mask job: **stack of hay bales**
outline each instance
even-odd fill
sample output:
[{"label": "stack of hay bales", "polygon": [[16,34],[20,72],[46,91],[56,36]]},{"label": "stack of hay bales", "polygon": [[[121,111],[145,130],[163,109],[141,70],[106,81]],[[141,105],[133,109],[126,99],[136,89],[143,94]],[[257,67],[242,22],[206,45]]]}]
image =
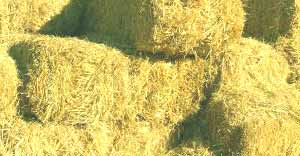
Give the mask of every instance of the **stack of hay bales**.
[{"label": "stack of hay bales", "polygon": [[[210,138],[216,143],[224,147],[224,153],[229,154],[239,154],[243,153],[253,155],[281,155],[290,151],[290,155],[295,155],[298,151],[292,150],[288,147],[293,147],[298,142],[300,138],[296,135],[300,126],[299,120],[300,100],[299,102],[300,94],[293,86],[289,86],[286,82],[289,70],[287,61],[270,46],[253,40],[242,40],[240,45],[236,44],[230,45],[226,51],[221,69],[220,89],[212,96],[207,112],[207,117],[209,126]],[[260,119],[265,119],[261,122],[270,128],[278,131],[272,131],[265,137],[256,137],[262,135],[262,132],[250,127],[247,123],[252,124],[258,123]],[[290,129],[280,125],[284,121],[288,126],[290,122],[294,128]],[[274,137],[277,133],[282,134],[280,138]],[[273,121],[274,125],[269,124],[269,120]],[[290,139],[289,141],[285,142],[286,139]],[[274,142],[278,143],[274,146]],[[262,127],[265,125],[259,125]]]},{"label": "stack of hay bales", "polygon": [[137,56],[125,56],[121,51],[99,44],[90,43],[76,39],[41,36],[16,36],[10,38],[8,42],[11,43],[9,52],[19,66],[23,66],[21,70],[26,71],[23,75],[27,76],[29,81],[25,87],[25,93],[28,97],[31,110],[36,113],[42,122],[47,123],[52,122],[84,128],[91,124],[96,124],[102,121],[106,122],[114,133],[115,143],[111,155],[137,155],[144,152],[144,155],[152,155],[163,154],[167,143],[168,136],[171,132],[176,124],[199,110],[200,102],[203,98],[204,66],[204,61],[200,59],[192,60],[178,60],[173,62],[164,60],[137,58]]},{"label": "stack of hay bales", "polygon": [[42,125],[27,123],[19,119],[13,118],[0,118],[0,154],[5,156],[14,155],[22,156],[33,155],[63,155],[74,156],[89,155],[106,156],[110,149],[112,142],[110,137],[110,133],[108,127],[103,123],[101,127],[95,128],[87,128],[87,130],[75,129],[74,127],[70,127],[61,125]]},{"label": "stack of hay bales", "polygon": [[279,36],[284,36],[289,34],[294,25],[295,17],[294,15],[298,16],[300,15],[296,15],[299,8],[296,3],[299,3],[298,0],[241,0],[243,1],[247,16],[246,17],[245,32],[244,32],[246,36],[254,37],[261,40],[272,42],[276,42]]},{"label": "stack of hay bales", "polygon": [[293,26],[291,30],[289,35],[281,37],[277,43],[276,42],[276,47],[278,51],[282,53],[286,58],[290,64],[292,73],[291,74],[289,80],[290,83],[296,83],[299,89],[300,87],[300,1],[296,0],[295,3],[296,3],[294,18],[293,22]]},{"label": "stack of hay bales", "polygon": [[79,27],[81,15],[84,10],[84,3],[81,2],[81,0],[62,0],[58,1],[54,0],[21,0],[23,1],[15,0],[0,0],[0,34],[7,35],[17,33],[34,33],[41,32],[46,33],[65,34],[69,35],[76,32]]},{"label": "stack of hay bales", "polygon": [[15,62],[10,58],[6,52],[7,48],[6,49],[5,45],[0,45],[0,113],[8,116],[17,114],[16,113],[17,107],[17,90],[20,83],[19,82],[17,69],[15,65]]},{"label": "stack of hay bales", "polygon": [[87,35],[92,40],[101,41],[106,40],[116,42],[122,47],[132,46],[138,50],[152,53],[163,52],[169,55],[196,54],[203,55],[203,49],[208,50],[212,47],[216,48],[220,48],[223,44],[240,38],[242,32],[244,20],[244,14],[240,0],[203,0],[199,1],[187,0],[184,1],[180,0],[134,0],[130,1],[122,0],[92,0],[87,7],[87,11],[85,16],[86,21],[83,27],[83,34]]}]

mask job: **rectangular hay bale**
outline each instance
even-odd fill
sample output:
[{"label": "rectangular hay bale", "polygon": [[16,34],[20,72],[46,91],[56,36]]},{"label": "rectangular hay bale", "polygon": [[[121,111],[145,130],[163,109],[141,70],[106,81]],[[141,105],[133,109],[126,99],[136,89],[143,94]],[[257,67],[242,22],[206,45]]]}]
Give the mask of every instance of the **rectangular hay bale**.
[{"label": "rectangular hay bale", "polygon": [[127,56],[118,50],[104,45],[91,43],[81,40],[69,38],[60,38],[45,36],[15,36],[7,40],[11,47],[9,53],[24,70],[26,72],[19,71],[24,75],[28,76],[29,82],[25,87],[26,89],[24,93],[28,98],[31,109],[45,123],[53,122],[78,127],[84,127],[91,124],[96,124],[103,121],[109,125],[113,133],[113,137],[116,142],[112,148],[110,155],[159,155],[164,153],[166,148],[169,134],[177,123],[183,120],[188,116],[198,111],[200,106],[200,102],[203,98],[204,66],[205,61],[200,59],[195,60],[191,59],[183,60],[178,60],[174,62],[163,60],[158,60],[147,58],[140,58],[137,56]]},{"label": "rectangular hay bale", "polygon": [[[222,147],[224,154],[231,154],[235,155],[240,154],[265,155],[280,155],[285,152],[292,152],[288,155],[293,155],[297,151],[290,151],[286,148],[294,145],[293,141],[298,142],[299,138],[293,138],[289,135],[297,133],[296,129],[287,130],[283,127],[278,126],[281,120],[287,124],[291,123],[298,122],[300,106],[300,93],[294,87],[289,85],[286,81],[289,71],[288,64],[284,57],[278,53],[270,46],[253,40],[245,39],[239,45],[235,44],[229,45],[224,55],[223,64],[221,64],[221,76],[217,92],[213,94],[210,102],[208,108],[207,118],[209,126],[210,139]],[[271,133],[270,136],[276,136],[277,132],[281,134],[288,132],[287,134],[280,137],[261,137],[260,142],[251,141],[251,138],[259,138],[264,132],[256,131],[247,125],[257,123],[259,119],[264,119],[270,127],[278,130]],[[274,125],[268,124],[268,120],[274,121]],[[289,142],[283,141],[287,138],[291,138]],[[274,142],[278,142],[277,146],[273,146]],[[300,128],[299,123],[294,126]],[[250,134],[255,136],[249,137]],[[261,150],[256,153],[257,149]]]},{"label": "rectangular hay bale", "polygon": [[125,46],[130,45],[139,51],[156,53],[160,51],[169,55],[192,54],[198,53],[203,56],[201,49],[207,49],[207,47],[218,47],[222,46],[224,42],[228,42],[240,38],[243,28],[244,18],[244,14],[241,3],[239,0],[176,0],[133,0],[129,1],[123,0],[93,0],[88,5],[83,28],[86,35],[92,40],[100,41],[107,40],[114,42],[118,42],[121,46]]}]

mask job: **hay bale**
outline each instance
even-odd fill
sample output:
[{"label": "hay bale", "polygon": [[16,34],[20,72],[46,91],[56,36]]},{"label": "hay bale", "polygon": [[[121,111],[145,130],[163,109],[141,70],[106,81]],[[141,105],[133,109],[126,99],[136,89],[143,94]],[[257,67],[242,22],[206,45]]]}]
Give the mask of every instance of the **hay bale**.
[{"label": "hay bale", "polygon": [[[266,117],[267,118],[277,120],[283,120],[287,122],[293,122],[295,118],[299,118],[300,93],[293,88],[283,87],[276,90],[271,90],[266,88],[260,89],[255,87],[244,89],[234,85],[232,86],[223,86],[221,90],[213,96],[212,100],[209,105],[208,114],[210,138],[224,148],[224,152],[232,152],[239,153],[245,150],[255,150],[255,148],[263,147],[263,145],[251,143],[245,147],[241,146],[241,138],[245,129],[241,126],[249,119],[255,117],[258,119]],[[274,140],[269,140],[264,138],[263,142],[265,147],[271,146]],[[290,146],[290,143],[283,144],[273,149],[278,152],[284,146]],[[272,138],[281,142],[285,138]],[[261,149],[262,153],[264,149],[266,152],[269,148]],[[270,136],[276,134],[275,130]],[[281,151],[285,153],[289,151]],[[248,149],[251,147],[256,147],[254,148]]]},{"label": "hay bale", "polygon": [[289,76],[288,81],[291,84],[296,84],[299,89],[300,87],[300,35],[295,34],[294,36],[290,38],[284,37],[279,39],[279,40],[276,44],[276,48],[279,53],[283,54],[287,60],[290,66],[291,72]]},{"label": "hay bale", "polygon": [[169,134],[177,123],[199,110],[200,102],[203,97],[204,61],[199,59],[197,60],[181,60],[173,62],[169,61],[147,59],[136,56],[126,56],[120,51],[101,44],[95,44],[80,40],[68,38],[59,38],[43,36],[17,37],[8,39],[9,44],[11,44],[10,54],[22,68],[20,69],[25,76],[28,76],[29,82],[25,87],[26,89],[24,93],[27,95],[32,111],[37,114],[41,121],[45,123],[51,122],[82,127],[102,121],[106,122],[111,128],[114,135],[115,145],[112,149],[111,155],[129,155],[133,153],[144,153],[144,155],[157,155],[164,152]]},{"label": "hay bale", "polygon": [[134,47],[139,51],[143,51],[155,53],[162,52],[169,55],[186,54],[193,54],[198,53],[202,55],[204,51],[199,49],[206,49],[209,47],[220,47],[225,43],[240,38],[243,27],[244,19],[244,14],[240,0],[204,0],[200,1],[184,0],[169,0],[165,1],[157,0],[134,0],[130,1],[122,0],[94,0],[89,3],[85,17],[84,27],[85,33],[90,39],[98,41],[109,41],[118,42],[120,47],[130,45]]},{"label": "hay bale", "polygon": [[243,126],[242,126],[244,130],[242,138],[244,149],[241,155],[254,156],[280,156],[284,155],[293,156],[300,155],[300,124],[292,120],[275,119],[269,118],[257,118],[246,121]]},{"label": "hay bale", "polygon": [[[300,15],[299,8],[299,0],[243,0],[245,10],[247,15],[246,18],[245,30],[244,31],[245,36],[249,36],[254,37],[261,40],[273,42],[277,41],[278,37],[283,36],[289,35],[295,25],[295,21],[299,20]],[[297,25],[297,29],[300,30],[300,25]]]},{"label": "hay bale", "polygon": [[226,49],[222,58],[222,63],[220,66],[221,72],[220,70],[221,77],[219,83],[223,85],[232,83],[233,81],[237,86],[246,87],[254,85],[258,87],[262,85],[271,87],[275,87],[272,85],[285,84],[288,75],[290,71],[288,64],[284,57],[277,53],[273,47],[255,40],[251,39],[243,38],[240,43],[236,44],[229,44]]},{"label": "hay bale", "polygon": [[112,141],[110,137],[110,133],[108,127],[103,123],[101,127],[87,128],[86,130],[76,129],[73,127],[64,126],[60,125],[42,125],[26,123],[16,118],[8,120],[1,117],[0,128],[0,153],[4,155],[17,155],[21,156],[32,155],[66,155],[70,156],[72,155],[76,156],[85,155],[94,155],[105,156],[108,154]]},{"label": "hay bale", "polygon": [[17,90],[20,83],[16,66],[14,61],[10,58],[6,52],[7,48],[3,45],[0,45],[0,102],[0,106],[1,114],[11,115],[15,115],[17,110]]},{"label": "hay bale", "polygon": [[296,11],[297,15],[294,21],[293,28],[291,35],[283,37],[281,37],[275,45],[275,46],[277,50],[278,51],[283,54],[288,61],[289,65],[290,65],[291,71],[289,78],[289,83],[296,83],[297,87],[300,88],[300,21],[300,1],[298,0],[296,2]]},{"label": "hay bale", "polygon": [[[226,51],[221,69],[221,76],[219,84],[219,90],[213,94],[208,107],[207,117],[209,126],[210,139],[223,148],[225,154],[239,154],[244,151],[253,152],[255,153],[255,149],[264,146],[261,144],[255,144],[252,142],[244,146],[241,145],[243,135],[248,133],[243,126],[245,122],[254,117],[257,119],[264,118],[277,120],[281,119],[291,123],[299,116],[300,104],[300,94],[294,87],[287,84],[286,79],[289,72],[288,64],[282,56],[274,51],[270,46],[251,40],[245,40],[239,45],[230,45]],[[271,146],[274,140],[270,141],[265,137],[263,141],[265,147]],[[279,151],[284,146],[291,146],[288,142],[274,148],[274,151]],[[286,138],[273,138],[273,139],[282,141]],[[269,150],[267,149],[261,149],[261,152]],[[275,135],[276,131],[271,135]],[[284,150],[281,152],[289,152]],[[278,128],[273,125],[275,129]],[[278,153],[272,153],[275,155]]]},{"label": "hay bale", "polygon": [[84,9],[82,8],[84,7],[80,0],[62,0],[58,1],[54,0],[25,0],[21,1],[11,0],[0,0],[1,5],[0,10],[0,34],[7,35],[17,33],[32,33],[41,32],[45,33],[66,34],[70,34],[74,33],[79,27],[81,15]]}]

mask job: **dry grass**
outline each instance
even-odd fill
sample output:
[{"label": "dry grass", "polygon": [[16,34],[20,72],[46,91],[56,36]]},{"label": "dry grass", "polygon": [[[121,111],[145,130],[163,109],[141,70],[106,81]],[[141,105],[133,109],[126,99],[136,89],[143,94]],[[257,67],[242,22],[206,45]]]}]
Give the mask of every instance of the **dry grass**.
[{"label": "dry grass", "polygon": [[84,128],[89,125],[104,121],[108,125],[113,133],[114,143],[110,155],[143,155],[147,156],[165,154],[169,136],[177,123],[199,110],[200,100],[204,97],[202,92],[204,79],[204,60],[182,60],[171,62],[160,60],[151,60],[134,56],[126,56],[118,50],[99,44],[87,43],[89,42],[68,38],[61,38],[42,36],[24,36],[20,35],[8,39],[8,43],[11,45],[10,54],[16,61],[22,74],[27,75],[28,83],[25,84],[25,93],[28,98],[29,104],[33,112],[45,123],[58,123],[64,125],[72,125],[76,127]]},{"label": "dry grass", "polygon": [[80,0],[24,0],[0,0],[1,5],[0,8],[0,34],[5,35],[13,34],[18,33],[36,33],[42,31],[48,33],[72,33],[78,28],[80,15],[82,13],[83,7]]},{"label": "dry grass", "polygon": [[131,45],[137,48],[138,51],[153,52],[151,53],[162,52],[170,55],[185,54],[193,54],[198,53],[203,56],[203,50],[212,47],[220,47],[225,43],[240,38],[243,29],[244,15],[240,0],[203,0],[199,1],[185,0],[169,0],[165,1],[161,0],[134,0],[130,1],[122,0],[94,0],[89,3],[86,15],[86,19],[84,29],[87,35],[94,40],[112,40],[119,43],[122,46],[126,46]]}]

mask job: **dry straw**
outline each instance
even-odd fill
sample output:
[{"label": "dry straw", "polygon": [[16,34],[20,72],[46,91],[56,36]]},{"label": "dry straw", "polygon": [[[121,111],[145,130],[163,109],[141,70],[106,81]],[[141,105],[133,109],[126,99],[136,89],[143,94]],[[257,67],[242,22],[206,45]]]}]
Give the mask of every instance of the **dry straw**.
[{"label": "dry straw", "polygon": [[281,155],[295,156],[300,155],[300,126],[298,121],[298,123],[292,120],[277,119],[269,118],[257,118],[249,120],[242,125],[244,130],[243,134],[242,141],[244,147],[242,155],[251,156],[283,156]]},{"label": "dry straw", "polygon": [[6,52],[7,48],[3,45],[0,45],[0,105],[0,112],[8,116],[10,115],[14,115],[16,114],[17,106],[17,89],[19,85],[19,82],[17,69],[14,61],[10,58]]},{"label": "dry straw", "polygon": [[[282,147],[291,146],[293,142],[282,142],[287,136],[280,138],[272,138],[268,141],[268,137],[260,138],[264,140],[259,143],[250,143],[245,140],[245,146],[241,145],[243,135],[248,135],[244,131],[249,130],[249,133],[255,133],[249,129],[245,129],[243,126],[244,123],[252,118],[258,119],[264,117],[267,119],[282,120],[289,122],[293,122],[299,118],[300,94],[294,87],[287,84],[286,79],[289,72],[288,64],[282,56],[274,51],[271,46],[263,44],[253,40],[247,39],[243,39],[239,45],[235,44],[229,46],[224,55],[223,63],[221,65],[221,76],[219,84],[219,90],[213,94],[212,98],[208,106],[208,111],[207,116],[209,127],[210,139],[224,148],[224,153],[235,153],[246,152],[255,153],[255,150],[260,147],[270,147],[274,139],[279,141],[278,146],[272,148],[275,156],[281,149],[281,152],[288,152],[289,150]],[[281,131],[280,127],[275,124],[273,126]],[[294,129],[290,129],[291,133],[295,133]],[[276,131],[273,132],[270,136],[275,135]],[[293,138],[296,140],[299,138]],[[263,150],[269,150],[267,148]]]},{"label": "dry straw", "polygon": [[169,135],[177,123],[199,110],[200,100],[203,98],[204,60],[179,60],[174,62],[159,60],[151,60],[134,56],[126,56],[120,51],[101,44],[96,44],[69,38],[61,38],[42,36],[21,36],[11,37],[8,41],[11,45],[10,54],[20,66],[24,67],[28,72],[22,73],[28,76],[29,82],[25,87],[26,89],[25,94],[28,95],[30,106],[33,112],[37,114],[42,121],[46,123],[50,121],[66,125],[72,125],[76,127],[85,127],[91,124],[96,124],[101,121],[106,122],[114,133],[113,137],[115,141],[114,146],[111,151],[111,155],[133,155],[137,154],[146,155],[159,155],[165,152]]},{"label": "dry straw", "polygon": [[112,40],[119,43],[122,46],[132,45],[140,51],[153,52],[151,53],[162,52],[170,55],[185,54],[194,54],[196,53],[203,54],[203,50],[195,50],[198,49],[207,49],[210,47],[220,47],[225,43],[240,38],[243,28],[244,18],[244,14],[240,0],[203,0],[199,1],[187,0],[133,0],[129,1],[123,0],[94,0],[89,3],[85,17],[85,26],[83,26],[85,33],[90,39],[99,41],[108,40]]},{"label": "dry straw", "polygon": [[299,4],[299,0],[242,0],[247,14],[246,18],[245,31],[245,35],[257,38],[262,40],[269,41],[273,41],[271,42],[277,41],[278,37],[288,35],[294,26],[294,22],[299,16]]},{"label": "dry straw", "polygon": [[277,43],[276,44],[276,49],[284,55],[290,64],[292,73],[290,74],[289,81],[291,83],[296,83],[299,89],[300,87],[300,1],[298,0],[296,0],[296,6],[295,15],[293,23],[293,29],[291,30],[291,34],[287,36],[281,37]]},{"label": "dry straw", "polygon": [[9,156],[16,155],[20,156],[35,155],[43,156],[44,155],[49,155],[53,156],[57,155],[76,156],[88,155],[95,156],[106,156],[109,152],[111,147],[112,141],[110,137],[110,132],[107,126],[103,123],[98,127],[88,128],[85,130],[75,129],[74,127],[70,127],[61,125],[41,125],[29,123],[24,122],[19,119],[13,118],[6,118],[1,117],[0,126],[0,154],[4,156]]},{"label": "dry straw", "polygon": [[40,31],[47,33],[62,33],[69,34],[74,32],[79,26],[79,20],[83,11],[83,4],[81,4],[80,0],[24,0],[0,0],[0,34],[9,35],[9,34],[29,32],[30,33],[35,33]]}]

